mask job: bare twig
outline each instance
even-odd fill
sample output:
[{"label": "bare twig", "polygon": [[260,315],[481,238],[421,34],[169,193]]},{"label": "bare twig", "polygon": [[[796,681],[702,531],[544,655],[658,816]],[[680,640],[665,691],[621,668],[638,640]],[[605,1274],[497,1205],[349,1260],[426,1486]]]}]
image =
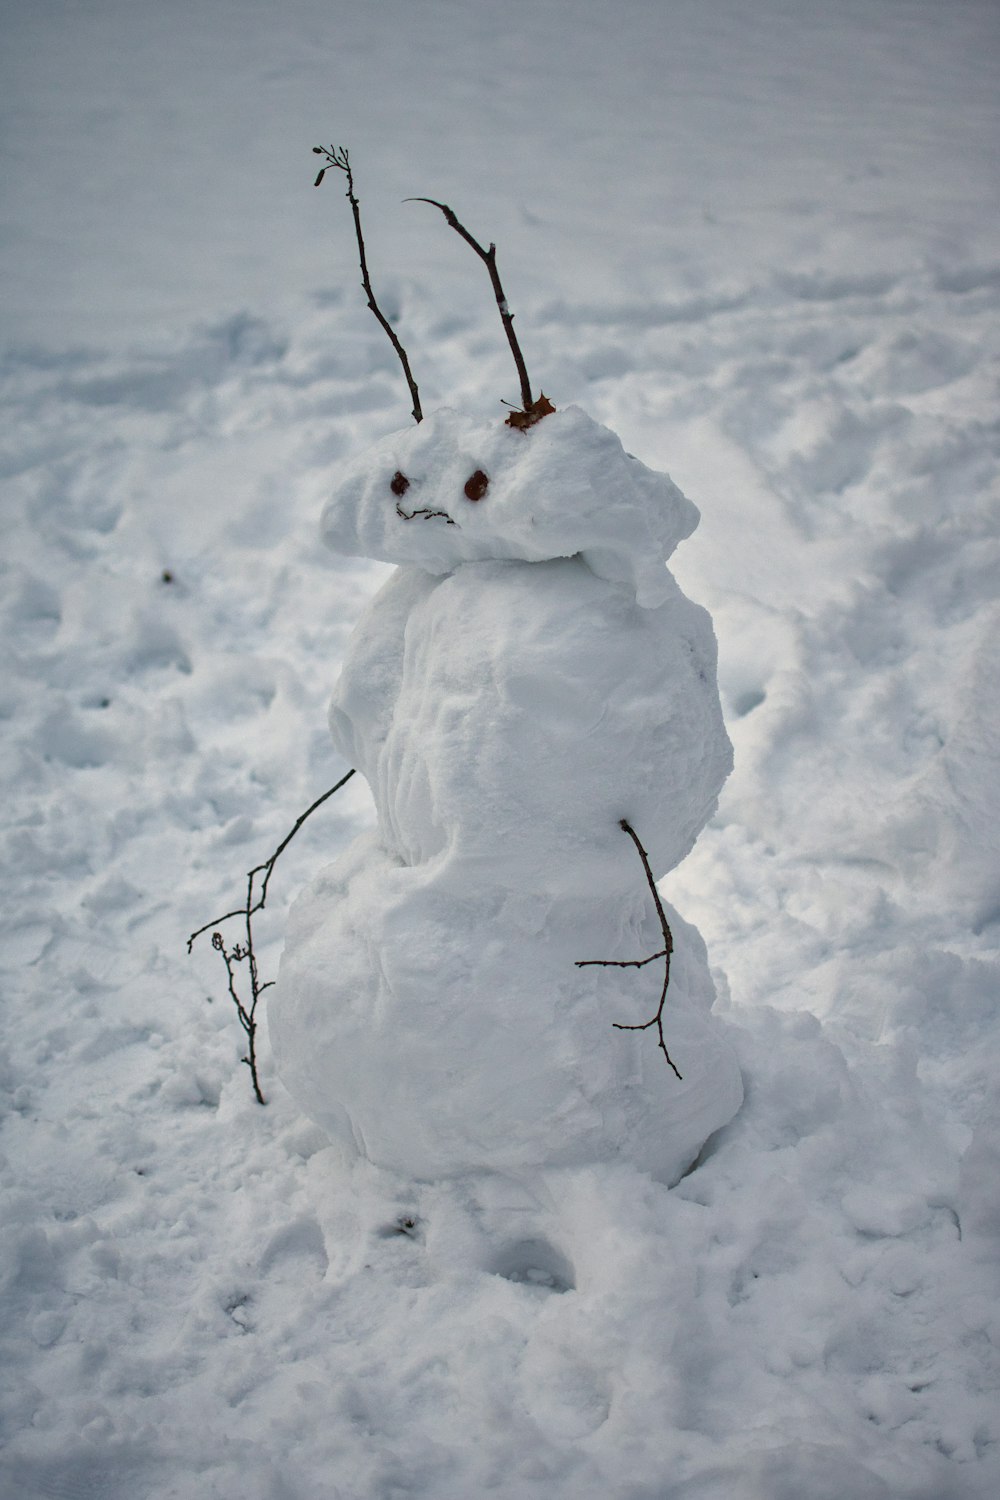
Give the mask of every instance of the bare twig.
[{"label": "bare twig", "polygon": [[671,1057],[666,1045],[663,1026],[663,1014],[670,977],[670,963],[673,950],[673,939],[654,879],[647,854],[634,829],[626,819],[620,819],[620,826],[630,837],[640,856],[659,920],[664,941],[664,948],[646,958],[638,960],[588,960],[575,962],[577,967],[593,966],[614,967],[642,967],[658,958],[665,959],[663,982],[658,1006],[654,1015],[644,1023],[636,1024],[612,1023],[615,1028],[625,1031],[640,1031],[656,1026],[658,1035],[658,1045],[679,1081],[682,1077]]},{"label": "bare twig", "polygon": [[407,513],[397,501],[396,508],[396,513],[403,519],[408,521],[417,518],[429,519],[436,518],[444,518],[447,524],[455,525],[455,520],[445,512],[432,510],[428,508],[421,508]]},{"label": "bare twig", "polygon": [[[212,928],[212,946],[221,956],[226,968],[229,994],[247,1038],[248,1054],[241,1059],[250,1069],[255,1096],[260,1104],[266,1104],[260,1085],[256,1057],[257,1003],[262,993],[273,985],[273,981],[260,983],[255,951],[252,919],[266,904],[269,883],[276,862],[308,818],[355,774],[353,767],[334,785],[313,802],[299,817],[268,860],[250,870],[247,876],[247,894],[244,906],[221,915],[193,932],[186,941],[189,955],[197,938]],[[233,918],[242,918],[246,939],[228,947],[219,927]],[[238,990],[236,965],[247,963],[250,991],[250,1001],[245,1003]],[[264,878],[256,884],[259,875]]]},{"label": "bare twig", "polygon": [[[260,993],[270,985],[258,985],[256,962],[251,945],[252,935],[248,940],[248,946],[237,944],[231,949],[227,948],[221,932],[215,931],[212,938],[212,946],[221,954],[227,971],[228,991],[237,1011],[238,1018],[248,1038],[248,1053],[240,1060],[250,1068],[255,1097],[262,1106],[267,1103],[260,1086],[256,1056],[256,1006]],[[249,959],[252,998],[248,1008],[244,1005],[237,988],[235,965]],[[248,918],[247,927],[250,932],[250,923]]]},{"label": "bare twig", "polygon": [[316,146],[312,152],[326,158],[326,165],[319,170],[313,186],[319,187],[327,171],[332,167],[342,171],[346,177],[348,198],[353,212],[362,276],[362,284],[368,299],[368,306],[386,333],[401,363],[413,403],[412,412],[415,422],[420,423],[423,415],[417,386],[405,351],[392,327],[379,308],[371,284],[367,265],[365,245],[361,225],[359,201],[354,192],[353,178],[347,148]]},{"label": "bare twig", "polygon": [[[248,901],[245,906],[217,917],[192,933],[187,942],[188,953],[192,951],[194,941],[206,931],[235,916],[251,916],[263,908],[266,902],[267,888],[275,863],[304,823],[325,801],[342,787],[356,772],[352,767],[339,781],[320,796],[303,812],[269,859],[248,872]],[[253,880],[261,871],[265,874],[257,904],[252,903]]]},{"label": "bare twig", "polygon": [[500,280],[496,263],[496,245],[491,242],[488,249],[484,248],[462,224],[449,206],[431,198],[418,197],[405,200],[426,203],[439,208],[450,226],[468,243],[487,266],[498,307],[518,373],[524,412],[529,412],[533,404],[530,384],[524,360],[513,327],[513,315],[510,311]]}]

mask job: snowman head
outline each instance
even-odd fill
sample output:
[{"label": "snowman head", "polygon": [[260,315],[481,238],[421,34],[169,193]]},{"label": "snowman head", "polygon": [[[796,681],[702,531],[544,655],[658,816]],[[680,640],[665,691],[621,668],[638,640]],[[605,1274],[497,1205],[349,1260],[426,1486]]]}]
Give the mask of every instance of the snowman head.
[{"label": "snowman head", "polygon": [[666,475],[656,473],[625,452],[617,436],[575,407],[568,407],[521,431],[503,422],[482,424],[449,409],[439,410],[414,427],[388,437],[347,469],[325,507],[321,523],[324,539],[334,550],[403,565],[415,564],[434,574],[447,574],[463,563],[493,559],[534,562],[578,555],[595,574],[632,590],[640,606],[653,607],[666,599],[670,584],[663,563],[674,549],[697,526],[698,512]]},{"label": "snowman head", "polygon": [[446,574],[465,563],[489,560],[544,561],[578,556],[597,575],[629,589],[642,607],[653,607],[666,600],[671,586],[663,565],[676,545],[697,526],[698,512],[665,475],[655,473],[624,451],[617,437],[574,406],[558,412],[544,394],[534,397],[497,268],[495,244],[481,245],[446,204],[427,198],[412,200],[436,207],[485,264],[520,380],[522,404],[504,423],[480,424],[446,408],[425,419],[406,353],[375,301],[368,275],[359,209],[348,151],[334,146],[312,148],[325,161],[316,178],[317,187],[331,168],[344,173],[355,222],[364,285],[370,306],[394,345],[409,385],[417,428],[390,436],[346,471],[323,512],[322,535],[334,550]]}]

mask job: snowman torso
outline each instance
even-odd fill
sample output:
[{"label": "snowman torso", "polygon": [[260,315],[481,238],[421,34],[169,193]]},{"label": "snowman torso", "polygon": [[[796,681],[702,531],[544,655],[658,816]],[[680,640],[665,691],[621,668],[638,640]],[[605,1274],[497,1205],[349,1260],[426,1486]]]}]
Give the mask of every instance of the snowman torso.
[{"label": "snowman torso", "polygon": [[385,847],[411,865],[436,860],[438,878],[460,886],[486,861],[492,879],[517,890],[611,891],[636,885],[635,854],[620,836],[622,816],[641,829],[655,865],[668,870],[685,856],[711,811],[729,764],[714,685],[714,641],[708,616],[674,588],[667,603],[641,610],[624,588],[597,577],[579,558],[541,562],[469,562],[440,578],[416,568],[400,569],[386,584],[355,633],[329,716],[336,745],[371,784]]},{"label": "snowman torso", "polygon": [[[659,986],[658,965],[639,971],[575,968],[577,958],[640,958],[662,944],[644,873],[620,825],[624,817],[640,834],[658,876],[685,856],[710,814],[731,762],[715,684],[715,641],[707,614],[684,597],[663,565],[663,555],[697,518],[673,486],[623,455],[618,441],[577,412],[549,416],[536,433],[489,432],[485,441],[452,414],[441,414],[441,430],[407,434],[346,482],[323,523],[330,543],[400,562],[352,636],[330,711],[334,742],[371,785],[379,824],[306,891],[293,912],[270,1023],[281,1075],[306,1112],[380,1163],[421,1177],[623,1157],[670,1180],[740,1103],[739,1072],[708,1013],[713,991],[700,938],[674,915],[675,954],[669,1025],[685,1081],[674,1079],[649,1033],[614,1031],[611,1022],[646,1020]],[[494,494],[462,506],[460,478],[474,468],[487,474]],[[394,493],[406,474],[405,505]]]}]

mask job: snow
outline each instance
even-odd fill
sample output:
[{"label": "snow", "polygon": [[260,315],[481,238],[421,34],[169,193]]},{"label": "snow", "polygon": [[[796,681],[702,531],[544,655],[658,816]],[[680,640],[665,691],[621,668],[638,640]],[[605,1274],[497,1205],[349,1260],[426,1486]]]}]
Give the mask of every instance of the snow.
[{"label": "snow", "polygon": [[[997,1491],[998,1208],[997,381],[1000,256],[995,211],[997,11],[991,0],[830,0],[826,3],[451,4],[140,6],[97,0],[16,8],[5,31],[3,105],[7,159],[0,255],[9,291],[3,364],[4,864],[0,1276],[4,1290],[0,1493],[22,1500],[302,1500],[616,1495],[624,1500],[991,1500]],[[650,470],[668,472],[703,518],[670,559],[681,589],[711,611],[734,768],[714,817],[662,892],[702,932],[747,1089],[744,1106],[673,1189],[622,1163],[550,1168],[520,1182],[424,1182],[356,1160],[307,1122],[281,1085],[262,1036],[266,1110],[255,1105],[216,954],[186,934],[241,899],[244,872],[273,850],[304,806],[345,771],[324,720],[349,635],[388,570],[317,545],[320,512],[349,467],[407,422],[406,386],[360,292],[348,208],[329,180],[313,192],[310,146],[331,138],[351,146],[374,280],[408,347],[425,401],[492,423],[517,386],[483,267],[433,211],[398,201],[417,192],[448,202],[497,253],[534,386],[613,430]],[[281,856],[260,930],[261,967],[275,975],[290,901],[375,820],[355,777]]]}]

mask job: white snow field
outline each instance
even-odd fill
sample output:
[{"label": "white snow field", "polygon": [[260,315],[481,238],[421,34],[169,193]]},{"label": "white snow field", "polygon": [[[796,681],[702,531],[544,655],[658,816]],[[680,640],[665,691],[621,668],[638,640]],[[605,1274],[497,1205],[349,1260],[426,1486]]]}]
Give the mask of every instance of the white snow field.
[{"label": "white snow field", "polygon": [[[999,13],[994,0],[507,0],[378,0],[7,2],[0,62],[2,358],[4,841],[0,1066],[0,1497],[15,1500],[993,1500],[1000,1491],[1000,792],[1000,432]],[[317,142],[351,147],[375,287],[407,346],[425,403],[499,421],[518,386],[483,266],[419,194],[449,202],[479,238],[494,240],[534,387],[610,426],[648,467],[669,472],[703,517],[670,561],[684,592],[712,612],[734,767],[714,818],[661,891],[702,932],[747,1092],[743,1106],[672,1189],[618,1162],[425,1183],[369,1165],[307,1123],[282,1087],[262,1028],[263,1109],[240,1062],[244,1041],[208,934],[186,955],[187,933],[241,901],[246,871],[273,851],[303,808],[344,773],[325,719],[348,635],[388,568],[326,549],[319,517],[344,468],[408,420],[409,398],[391,349],[363,302],[349,209],[336,180],[312,190]],[[375,820],[358,776],[307,822],[276,867],[258,938],[262,972],[276,974],[290,901]]]}]

